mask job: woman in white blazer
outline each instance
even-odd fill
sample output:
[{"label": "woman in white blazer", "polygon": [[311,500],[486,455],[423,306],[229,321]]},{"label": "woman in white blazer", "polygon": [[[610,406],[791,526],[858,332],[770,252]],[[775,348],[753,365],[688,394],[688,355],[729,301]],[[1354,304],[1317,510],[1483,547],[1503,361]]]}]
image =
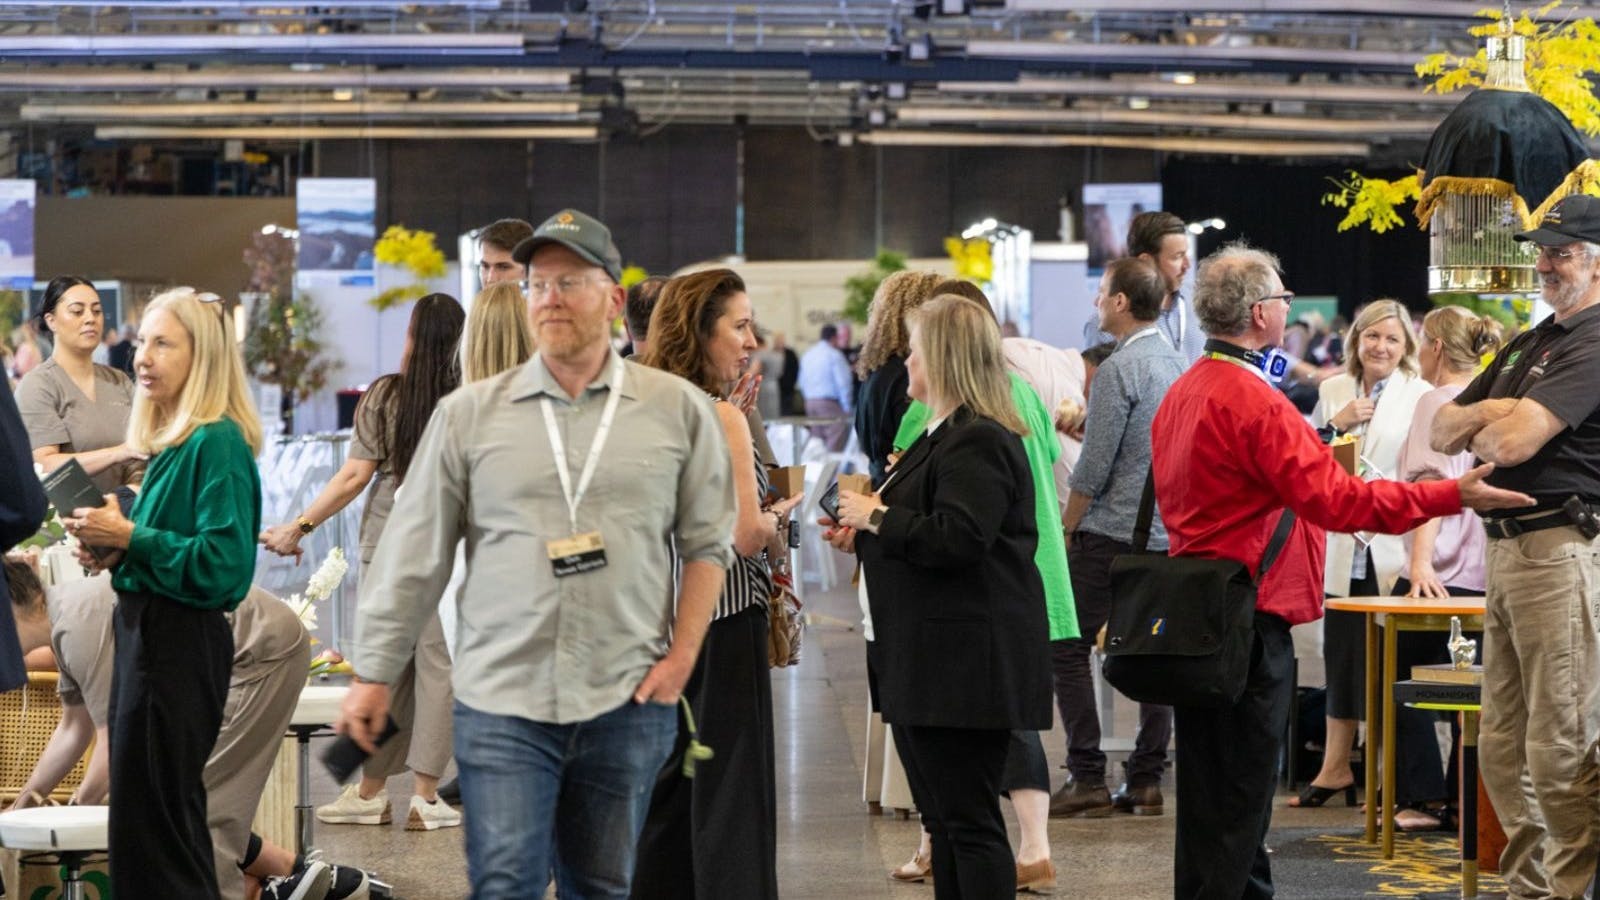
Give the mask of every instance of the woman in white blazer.
[{"label": "woman in white blazer", "polygon": [[[1418,345],[1406,307],[1391,299],[1373,301],[1359,312],[1346,337],[1347,371],[1322,382],[1312,420],[1327,439],[1346,433],[1359,437],[1361,474],[1367,478],[1397,479],[1398,455],[1405,442],[1417,402],[1432,386],[1419,376]],[[1324,621],[1324,652],[1327,674],[1327,734],[1322,768],[1293,805],[1319,806],[1336,793],[1345,792],[1347,803],[1353,804],[1354,777],[1349,761],[1364,698],[1364,625],[1361,615],[1327,610]],[[1324,591],[1331,596],[1381,595],[1389,593],[1397,579],[1406,573],[1407,555],[1400,536],[1332,533],[1328,535]]]}]

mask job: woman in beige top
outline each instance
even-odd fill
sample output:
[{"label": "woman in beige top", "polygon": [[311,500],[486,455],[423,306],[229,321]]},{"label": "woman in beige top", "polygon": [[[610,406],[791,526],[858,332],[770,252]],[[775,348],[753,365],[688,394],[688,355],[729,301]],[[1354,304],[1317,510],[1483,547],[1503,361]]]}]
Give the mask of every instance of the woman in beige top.
[{"label": "woman in beige top", "polygon": [[23,377],[17,389],[17,401],[32,444],[34,461],[51,471],[75,457],[101,490],[108,492],[121,485],[137,484],[142,476],[145,460],[125,443],[133,390],[132,380],[123,372],[91,361],[106,326],[99,296],[89,281],[76,276],[60,276],[49,281],[35,323],[39,329],[56,334],[53,355]]},{"label": "woman in beige top", "polygon": [[[459,379],[458,347],[465,315],[456,299],[436,292],[418,300],[411,314],[400,373],[381,377],[370,386],[357,408],[349,455],[339,472],[296,520],[265,528],[258,539],[269,550],[284,556],[300,556],[300,539],[346,506],[370,486],[360,528],[360,557],[364,569],[369,563],[423,431],[439,399],[457,387]],[[392,817],[386,786],[388,777],[410,768],[415,788],[406,817],[409,831],[459,826],[462,817],[438,797],[438,782],[452,754],[450,660],[441,623],[436,615],[420,635],[412,662],[392,686],[391,713],[401,730],[364,764],[361,781],[347,786],[338,799],[315,810],[319,821],[335,824],[386,824]]]}]

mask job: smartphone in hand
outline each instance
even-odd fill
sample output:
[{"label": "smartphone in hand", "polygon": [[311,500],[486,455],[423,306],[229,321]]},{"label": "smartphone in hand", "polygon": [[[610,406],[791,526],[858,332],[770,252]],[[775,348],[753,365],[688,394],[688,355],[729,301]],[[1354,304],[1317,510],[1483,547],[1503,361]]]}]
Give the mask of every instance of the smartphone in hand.
[{"label": "smartphone in hand", "polygon": [[819,505],[835,522],[839,522],[839,483],[835,480],[819,500]]},{"label": "smartphone in hand", "polygon": [[[341,735],[322,753],[322,761],[336,783],[343,784],[347,781],[370,755],[348,735]],[[375,738],[375,744],[380,747],[398,733],[399,727],[392,716],[387,716],[384,730]]]}]

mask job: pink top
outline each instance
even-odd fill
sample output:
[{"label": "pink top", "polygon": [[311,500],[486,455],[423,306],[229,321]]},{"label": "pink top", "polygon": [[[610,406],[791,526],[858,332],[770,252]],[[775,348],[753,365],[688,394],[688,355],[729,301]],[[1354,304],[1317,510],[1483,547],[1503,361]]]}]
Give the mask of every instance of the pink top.
[{"label": "pink top", "polygon": [[[1465,385],[1446,385],[1429,391],[1417,402],[1411,427],[1399,454],[1397,470],[1399,477],[1406,481],[1459,479],[1472,468],[1472,454],[1467,451],[1450,456],[1431,449],[1429,435],[1435,414],[1464,390]],[[1433,553],[1433,565],[1440,583],[1452,587],[1482,592],[1486,588],[1485,559],[1487,539],[1481,519],[1473,510],[1465,509],[1458,514],[1442,518]],[[1413,533],[1407,532],[1403,538],[1408,560],[1413,547]]]}]

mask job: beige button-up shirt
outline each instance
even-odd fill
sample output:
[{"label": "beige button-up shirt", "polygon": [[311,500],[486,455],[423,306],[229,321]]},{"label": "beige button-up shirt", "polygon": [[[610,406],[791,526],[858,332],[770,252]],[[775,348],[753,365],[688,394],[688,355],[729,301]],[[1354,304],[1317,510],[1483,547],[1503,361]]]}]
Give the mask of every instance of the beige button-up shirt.
[{"label": "beige button-up shirt", "polygon": [[[518,368],[459,389],[441,401],[421,440],[360,591],[354,666],[363,678],[386,683],[400,675],[450,576],[457,539],[465,537],[467,574],[459,596],[453,682],[456,699],[478,711],[558,724],[587,721],[629,702],[635,687],[667,649],[673,616],[672,541],[682,559],[726,566],[731,562],[735,503],[729,451],[710,398],[679,377],[627,361],[617,385],[612,354],[599,377],[576,398],[567,396],[537,355]],[[602,568],[557,579],[547,553],[548,542],[571,536],[567,508],[541,409],[543,397],[551,400],[575,490],[608,397],[612,390],[622,391],[616,416],[591,483],[577,509],[577,532],[600,531],[609,563]]]}]

